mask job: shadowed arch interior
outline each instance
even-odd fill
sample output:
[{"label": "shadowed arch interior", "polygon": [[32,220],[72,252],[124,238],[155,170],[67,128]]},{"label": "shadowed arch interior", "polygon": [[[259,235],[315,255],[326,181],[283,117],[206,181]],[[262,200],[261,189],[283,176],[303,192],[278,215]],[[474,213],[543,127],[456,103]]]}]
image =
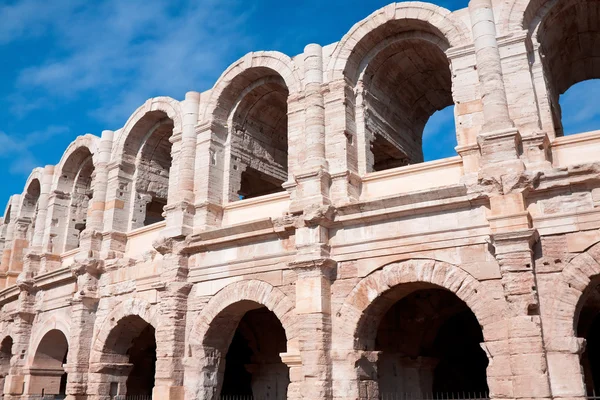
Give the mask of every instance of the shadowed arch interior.
[{"label": "shadowed arch interior", "polygon": [[79,247],[79,240],[81,232],[86,228],[87,216],[89,202],[93,195],[92,179],[94,172],[94,166],[91,151],[86,147],[81,147],[74,151],[64,164],[58,184],[59,190],[68,195],[68,210],[58,206],[54,208],[54,219],[61,219],[66,218],[68,222],[65,227],[66,231],[62,233],[56,242],[58,252],[68,251]]},{"label": "shadowed arch interior", "polygon": [[[600,19],[600,0],[580,1],[571,0],[559,1],[555,0],[547,3],[538,10],[530,28],[530,32],[537,28],[537,40],[540,45],[541,58],[545,73],[549,99],[557,136],[563,136],[562,114],[559,102],[559,97],[575,84],[587,80],[600,78]],[[529,6],[526,15],[532,14],[537,2],[533,2]],[[594,101],[594,97],[590,96],[587,100]]]},{"label": "shadowed arch interior", "polygon": [[12,350],[13,344],[13,340],[11,336],[6,336],[0,343],[0,395],[3,395],[4,391],[4,384],[6,376],[9,374],[10,366],[10,362],[13,354]]},{"label": "shadowed arch interior", "polygon": [[586,345],[585,350],[581,356],[581,363],[585,385],[588,394],[591,394],[600,392],[600,276],[593,278],[581,297],[577,306],[574,324],[574,328],[577,336],[586,339]]},{"label": "shadowed arch interior", "polygon": [[152,111],[145,114],[133,127],[125,141],[124,146],[123,162],[126,170],[132,175],[133,184],[130,203],[131,215],[130,229],[134,229],[164,220],[163,213],[163,207],[167,204],[168,198],[170,169],[172,164],[171,150],[172,146],[170,139],[173,134],[174,124],[173,120],[163,111]]},{"label": "shadowed arch interior", "polygon": [[62,395],[66,394],[67,374],[63,366],[66,363],[69,346],[66,336],[61,330],[53,329],[46,333],[37,347],[31,368],[28,393],[35,394]]},{"label": "shadowed arch interior", "polygon": [[356,84],[356,119],[358,136],[364,136],[364,149],[359,148],[359,152],[364,152],[366,172],[377,171],[415,163],[423,162],[422,139],[424,127],[428,120],[435,112],[453,104],[451,74],[448,60],[444,52],[450,46],[438,29],[423,21],[405,19],[390,21],[367,34],[355,47],[349,58],[345,72],[346,77]]},{"label": "shadowed arch interior", "polygon": [[252,301],[240,301],[226,308],[214,318],[203,340],[204,351],[214,354],[207,369],[216,373],[217,379],[215,391],[221,395],[252,396],[256,398],[286,399],[289,380],[288,367],[282,363],[280,354],[286,352],[287,346],[287,339],[286,332],[275,314],[263,306]]},{"label": "shadowed arch interior", "polygon": [[135,315],[130,315],[119,320],[108,336],[104,344],[100,360],[105,363],[125,366],[116,370],[112,382],[119,386],[119,394],[151,396],[155,383],[156,359],[156,349],[155,328],[139,316]]},{"label": "shadowed arch interior", "polygon": [[358,350],[378,351],[377,376],[379,391],[384,397],[405,394],[416,396],[447,396],[462,393],[486,393],[488,389],[486,375],[488,360],[480,345],[483,340],[482,331],[476,318],[467,305],[450,291],[428,283],[411,283],[396,286],[375,299],[364,312],[355,333],[355,345]]},{"label": "shadowed arch interior", "polygon": [[261,67],[255,67],[244,71],[231,80],[219,99],[215,115],[216,120],[227,128],[227,143],[228,161],[225,174],[227,197],[229,201],[260,196],[284,190],[280,187],[288,178],[288,127],[287,102],[289,91],[282,77],[272,69]]}]

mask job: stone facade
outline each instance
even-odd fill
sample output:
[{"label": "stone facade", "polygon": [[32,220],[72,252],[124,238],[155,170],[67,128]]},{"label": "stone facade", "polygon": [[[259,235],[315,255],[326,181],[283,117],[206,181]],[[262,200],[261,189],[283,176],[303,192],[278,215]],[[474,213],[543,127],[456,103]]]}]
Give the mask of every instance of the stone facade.
[{"label": "stone facade", "polygon": [[[227,69],[209,92],[188,92],[182,102],[164,96],[147,100],[119,130],[77,137],[57,165],[34,169],[22,194],[11,196],[0,227],[0,386],[6,399],[33,399],[45,394],[65,394],[69,400],[107,400],[119,395],[152,395],[153,400],[214,399],[227,395],[252,396],[256,399],[363,399],[474,395],[496,399],[583,398],[600,384],[600,162],[600,130],[563,137],[558,96],[575,83],[600,76],[600,3],[590,0],[471,0],[468,9],[451,12],[429,3],[413,2],[389,4],[353,26],[339,42],[323,47],[312,43],[293,59],[278,52],[251,52]],[[422,133],[429,116],[454,103],[458,157],[423,163]]]}]

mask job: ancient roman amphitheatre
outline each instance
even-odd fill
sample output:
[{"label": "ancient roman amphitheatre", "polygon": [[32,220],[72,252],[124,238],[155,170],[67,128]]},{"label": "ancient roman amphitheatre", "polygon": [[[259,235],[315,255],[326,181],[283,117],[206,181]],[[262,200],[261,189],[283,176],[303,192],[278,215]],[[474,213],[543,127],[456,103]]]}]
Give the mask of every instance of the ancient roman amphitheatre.
[{"label": "ancient roman amphitheatre", "polygon": [[[272,51],[250,52],[225,70],[209,92],[188,92],[183,100],[164,97],[148,98],[118,130],[76,137],[57,164],[34,169],[21,192],[9,198],[0,230],[0,387],[6,399],[132,400],[293,399],[424,399],[434,397],[461,399],[584,399],[600,387],[600,130],[564,136],[559,96],[576,83],[600,77],[600,0],[471,0],[467,8],[452,12],[427,2],[392,3],[356,23],[338,42],[324,46],[309,43],[302,54],[291,56]],[[423,163],[423,128],[433,113],[453,104],[456,130],[456,156]]]}]

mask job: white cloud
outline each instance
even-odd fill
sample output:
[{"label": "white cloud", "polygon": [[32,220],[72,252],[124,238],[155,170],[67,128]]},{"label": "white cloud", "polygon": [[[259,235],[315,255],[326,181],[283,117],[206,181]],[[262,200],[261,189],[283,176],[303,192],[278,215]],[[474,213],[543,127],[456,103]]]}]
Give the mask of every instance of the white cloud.
[{"label": "white cloud", "polygon": [[[26,90],[42,90],[47,98],[73,102],[80,96],[91,96],[98,105],[90,114],[115,128],[123,124],[130,114],[149,97],[157,95],[170,95],[181,99],[187,90],[203,90],[209,88],[228,63],[234,61],[233,54],[241,54],[243,48],[251,48],[243,26],[249,12],[240,13],[239,1],[197,0],[110,0],[80,3],[64,0],[25,0],[21,8],[10,12],[26,15],[27,24],[36,23],[43,35],[52,35],[53,44],[58,47],[51,53],[59,54],[21,71],[17,81],[17,93]],[[0,40],[14,40],[30,34],[23,28],[24,23],[20,23],[11,28],[0,29]],[[34,107],[24,107],[17,101],[13,108],[22,115]],[[44,15],[30,15],[33,4],[40,6]],[[43,4],[55,2],[52,7]]]},{"label": "white cloud", "polygon": [[27,175],[36,167],[41,165],[34,155],[33,148],[47,143],[57,136],[68,133],[69,129],[63,126],[57,126],[53,125],[42,131],[37,131],[24,135],[14,134],[10,134],[0,131],[0,159],[9,159],[9,170],[10,174]]}]

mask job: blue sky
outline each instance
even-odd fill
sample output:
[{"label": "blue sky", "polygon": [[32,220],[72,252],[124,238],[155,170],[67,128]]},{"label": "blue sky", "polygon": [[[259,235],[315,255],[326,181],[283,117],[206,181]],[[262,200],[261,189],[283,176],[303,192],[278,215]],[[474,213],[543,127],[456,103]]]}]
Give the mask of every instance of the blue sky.
[{"label": "blue sky", "polygon": [[[0,193],[0,201],[4,205],[10,194],[22,192],[26,178],[33,167],[57,163],[66,147],[76,136],[88,133],[99,135],[103,129],[119,129],[131,113],[149,97],[164,95],[182,99],[187,90],[203,91],[210,88],[224,69],[247,52],[258,50],[279,50],[291,56],[301,53],[306,44],[313,42],[325,45],[339,40],[353,24],[391,1],[387,0],[305,0],[301,2],[274,0],[239,1],[234,0],[0,0],[0,143],[0,166],[5,174]],[[443,151],[454,147],[455,139],[447,133],[454,130],[451,108],[435,114],[426,131],[426,138],[433,138],[425,148],[427,159],[448,156]],[[446,0],[436,3],[452,10],[466,7],[467,1]]]}]

